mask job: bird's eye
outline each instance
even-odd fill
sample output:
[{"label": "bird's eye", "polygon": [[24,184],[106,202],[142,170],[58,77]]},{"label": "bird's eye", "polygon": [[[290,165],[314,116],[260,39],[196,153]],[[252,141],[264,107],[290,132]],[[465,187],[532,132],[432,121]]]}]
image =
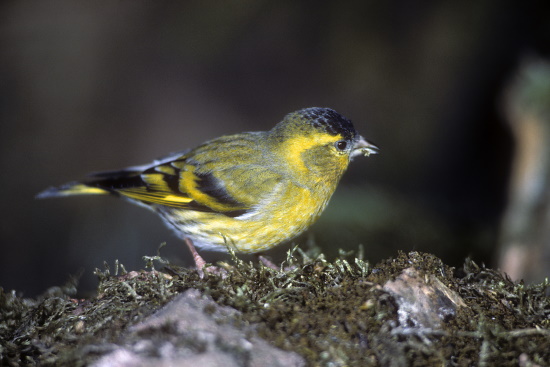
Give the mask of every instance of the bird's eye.
[{"label": "bird's eye", "polygon": [[344,140],[340,140],[335,143],[335,146],[338,150],[343,151],[347,148],[347,144],[349,144]]}]

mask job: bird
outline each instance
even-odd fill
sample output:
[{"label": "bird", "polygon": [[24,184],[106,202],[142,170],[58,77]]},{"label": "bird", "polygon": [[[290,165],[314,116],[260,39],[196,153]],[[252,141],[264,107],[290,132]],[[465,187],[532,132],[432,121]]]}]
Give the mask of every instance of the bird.
[{"label": "bird", "polygon": [[113,195],[154,211],[183,239],[193,256],[197,269],[202,270],[206,263],[196,250],[227,252],[229,247],[236,253],[260,253],[295,238],[316,221],[327,205],[351,160],[360,155],[368,156],[379,152],[378,147],[358,134],[350,120],[331,108],[309,107],[288,114],[269,131],[248,132],[222,136],[205,142],[193,149],[171,154],[148,164],[112,171],[92,173],[85,179],[50,188],[38,194],[37,198],[63,197],[77,195]]}]

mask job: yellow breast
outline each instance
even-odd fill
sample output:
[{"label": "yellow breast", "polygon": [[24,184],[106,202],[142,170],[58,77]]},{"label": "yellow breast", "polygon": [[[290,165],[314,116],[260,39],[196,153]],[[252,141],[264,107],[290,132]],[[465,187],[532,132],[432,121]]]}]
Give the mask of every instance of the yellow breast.
[{"label": "yellow breast", "polygon": [[162,214],[169,223],[185,235],[191,237],[197,247],[209,250],[220,251],[226,251],[226,246],[231,246],[236,252],[247,253],[254,253],[267,250],[300,234],[315,222],[328,203],[331,195],[320,195],[304,187],[293,185],[279,185],[270,196],[263,199],[254,210],[239,217],[232,218],[218,213],[208,213],[185,210],[173,210]]}]

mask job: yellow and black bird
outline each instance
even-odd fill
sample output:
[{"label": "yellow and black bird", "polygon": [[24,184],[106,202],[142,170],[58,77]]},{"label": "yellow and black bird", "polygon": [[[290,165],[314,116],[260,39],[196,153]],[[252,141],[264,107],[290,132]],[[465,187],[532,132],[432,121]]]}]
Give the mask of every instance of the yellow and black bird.
[{"label": "yellow and black bird", "polygon": [[192,252],[199,271],[205,264],[192,244],[203,250],[226,251],[228,246],[241,253],[256,253],[269,249],[302,233],[317,219],[326,206],[349,163],[354,156],[375,154],[379,149],[358,134],[350,120],[330,108],[314,108],[300,110],[289,114],[270,131],[248,132],[220,137],[206,142],[191,150],[171,155],[147,165],[131,167],[120,170],[93,174],[86,180],[48,189],[37,196],[41,198],[77,195],[115,195],[148,208],[159,214],[168,225],[183,237]]}]

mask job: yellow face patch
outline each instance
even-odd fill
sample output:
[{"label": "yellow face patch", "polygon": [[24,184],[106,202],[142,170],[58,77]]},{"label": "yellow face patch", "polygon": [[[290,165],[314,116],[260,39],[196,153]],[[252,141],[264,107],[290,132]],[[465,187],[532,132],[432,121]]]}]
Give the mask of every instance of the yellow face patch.
[{"label": "yellow face patch", "polygon": [[287,161],[292,163],[294,166],[303,171],[307,171],[308,169],[304,163],[302,155],[305,151],[312,148],[334,143],[335,142],[343,139],[341,135],[317,134],[306,136],[299,136],[286,140],[282,147],[283,153],[286,157]]}]

